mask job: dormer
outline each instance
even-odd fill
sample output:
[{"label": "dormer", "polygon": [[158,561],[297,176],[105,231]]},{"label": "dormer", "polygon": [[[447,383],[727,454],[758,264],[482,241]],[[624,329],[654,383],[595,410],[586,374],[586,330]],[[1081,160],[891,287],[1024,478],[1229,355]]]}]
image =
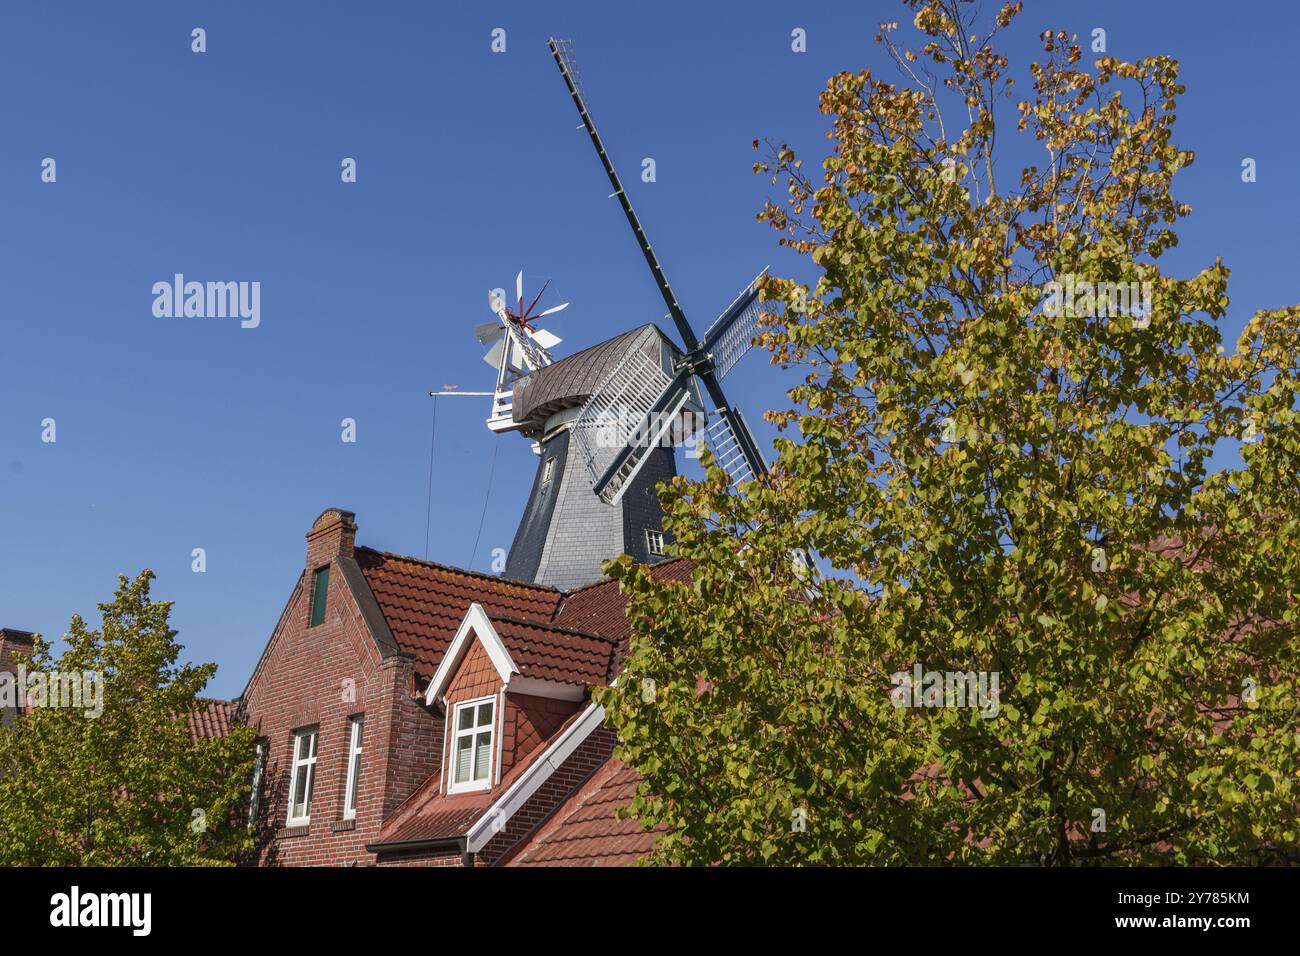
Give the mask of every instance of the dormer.
[{"label": "dormer", "polygon": [[591,686],[609,681],[615,643],[607,638],[506,616],[491,616],[476,602],[469,609],[427,689],[425,703],[442,708],[445,722],[441,793],[456,794],[488,791],[500,785],[503,778],[579,710]]}]

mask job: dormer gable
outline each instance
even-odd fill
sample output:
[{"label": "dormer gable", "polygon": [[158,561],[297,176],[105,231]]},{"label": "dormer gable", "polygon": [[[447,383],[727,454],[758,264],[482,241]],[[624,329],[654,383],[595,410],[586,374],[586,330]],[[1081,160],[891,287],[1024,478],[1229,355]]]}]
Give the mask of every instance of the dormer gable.
[{"label": "dormer gable", "polygon": [[615,642],[602,636],[506,616],[490,617],[480,604],[472,603],[467,611],[457,632],[426,690],[425,701],[429,706],[444,703],[449,689],[462,668],[473,646],[481,647],[501,683],[514,693],[578,702],[585,698],[588,686],[606,684],[611,676]]},{"label": "dormer gable", "polygon": [[472,603],[425,693],[425,704],[442,708],[445,722],[441,793],[452,794],[493,790],[505,774],[545,741],[582,706],[591,685],[607,682],[614,652],[614,642],[601,637],[505,616],[491,617],[479,603]]},{"label": "dormer gable", "polygon": [[[427,705],[446,704],[447,693],[460,673],[462,665],[468,657],[478,668],[483,657],[492,665],[501,685],[508,684],[512,675],[520,671],[499,636],[486,612],[480,604],[476,602],[470,605],[458,630],[426,690],[425,701]],[[480,653],[471,655],[471,651],[477,647]]]}]

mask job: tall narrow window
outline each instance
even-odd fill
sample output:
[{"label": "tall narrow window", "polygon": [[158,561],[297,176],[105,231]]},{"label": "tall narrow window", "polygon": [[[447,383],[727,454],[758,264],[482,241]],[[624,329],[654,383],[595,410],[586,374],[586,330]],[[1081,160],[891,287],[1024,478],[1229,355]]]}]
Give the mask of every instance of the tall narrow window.
[{"label": "tall narrow window", "polygon": [[325,619],[328,592],[329,574],[329,565],[316,570],[313,576],[313,586],[311,612],[309,626],[314,627],[323,623]]},{"label": "tall narrow window", "polygon": [[252,828],[256,823],[260,807],[260,791],[265,762],[266,751],[264,742],[258,741],[255,746],[255,762],[253,773],[249,812],[248,826]]},{"label": "tall narrow window", "polygon": [[290,803],[287,824],[291,826],[305,825],[309,823],[318,745],[318,727],[298,731],[295,735],[294,756],[291,771]]},{"label": "tall narrow window", "polygon": [[646,534],[647,551],[650,555],[659,556],[664,555],[664,540],[662,532],[657,530],[647,529]]},{"label": "tall narrow window", "polygon": [[555,458],[551,457],[546,459],[543,466],[542,483],[549,482],[553,476],[555,465]]},{"label": "tall narrow window", "polygon": [[492,745],[494,697],[457,704],[454,716],[454,732],[452,746],[452,785],[448,788],[450,793],[465,790],[486,789],[489,785],[489,773]]},{"label": "tall narrow window", "polygon": [[357,715],[349,719],[349,746],[343,818],[354,819],[356,815],[357,799],[361,767],[363,716]]}]

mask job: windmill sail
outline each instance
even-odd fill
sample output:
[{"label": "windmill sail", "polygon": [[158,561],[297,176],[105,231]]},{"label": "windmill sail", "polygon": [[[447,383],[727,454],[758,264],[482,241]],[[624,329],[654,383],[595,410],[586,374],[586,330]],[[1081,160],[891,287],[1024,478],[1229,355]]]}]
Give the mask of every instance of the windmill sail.
[{"label": "windmill sail", "polygon": [[741,427],[747,427],[738,410],[724,409],[716,410],[717,419],[706,429],[706,442],[713,453],[716,464],[727,473],[734,484],[738,485],[744,482],[754,480],[755,475],[745,455],[743,446],[732,421],[739,419]]},{"label": "windmill sail", "polygon": [[[751,346],[758,321],[756,282],[714,324],[712,348],[700,343],[688,321],[623,187],[589,112],[571,41],[552,37],[548,42],[550,50],[613,190],[611,196],[617,198],[677,329],[687,355],[686,362],[694,371],[712,403],[722,410],[731,407],[720,385],[720,377],[729,372]],[[766,475],[766,468],[753,435],[739,416],[730,419],[730,426],[742,454],[755,474]]]},{"label": "windmill sail", "polygon": [[759,298],[759,282],[768,273],[766,267],[736,298],[706,332],[703,347],[710,354],[718,380],[723,379],[749,350],[758,334],[762,309]]}]

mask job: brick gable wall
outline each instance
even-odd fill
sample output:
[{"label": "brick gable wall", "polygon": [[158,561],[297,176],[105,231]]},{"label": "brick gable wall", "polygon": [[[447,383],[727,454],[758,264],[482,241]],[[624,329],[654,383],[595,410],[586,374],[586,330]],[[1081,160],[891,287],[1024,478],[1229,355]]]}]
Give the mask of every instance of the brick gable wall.
[{"label": "brick gable wall", "polygon": [[[340,556],[331,559],[328,598],[324,623],[309,628],[312,574],[326,555],[318,553],[319,541],[310,536],[307,571],[295,591],[244,696],[247,719],[267,747],[258,825],[259,863],[274,865],[366,865],[375,859],[363,847],[377,838],[381,820],[435,770],[441,749],[442,721],[414,697],[412,658],[401,654],[384,656],[373,637],[339,566]],[[316,769],[309,825],[287,828],[286,822],[295,730],[319,726]],[[349,717],[364,715],[361,768],[355,820],[342,819],[349,747]],[[342,534],[334,546],[344,543],[350,549],[350,534]]]},{"label": "brick gable wall", "polygon": [[[556,615],[561,597],[546,589],[519,595],[519,586],[361,549],[359,564],[351,513],[331,509],[320,515],[309,534],[305,569],[242,697],[244,713],[267,747],[258,826],[260,864],[291,865],[456,866],[464,862],[455,841],[506,790],[504,786],[447,797],[440,795],[446,724],[458,702],[490,696],[496,699],[493,778],[532,773],[526,766],[587,704],[506,692],[486,650],[477,639],[471,640],[446,689],[446,705],[426,706],[416,689],[437,667],[444,644],[472,604],[499,597],[505,609],[506,639],[525,642],[515,649],[523,666],[554,670],[550,655],[571,666],[574,648],[556,642],[554,633],[534,635],[519,617],[543,623]],[[604,726],[589,734],[474,857],[476,866],[507,862],[554,812],[611,759],[615,735]],[[310,824],[287,828],[286,819],[295,729],[320,728]],[[575,612],[594,633],[614,632],[624,618],[617,592],[601,585],[570,597]],[[362,764],[356,819],[343,821],[350,716],[365,715]],[[331,571],[323,624],[309,627],[313,572],[327,565]],[[379,859],[364,848],[389,840],[396,845],[426,840],[433,845],[387,851]],[[385,577],[374,562],[401,567]]]}]

